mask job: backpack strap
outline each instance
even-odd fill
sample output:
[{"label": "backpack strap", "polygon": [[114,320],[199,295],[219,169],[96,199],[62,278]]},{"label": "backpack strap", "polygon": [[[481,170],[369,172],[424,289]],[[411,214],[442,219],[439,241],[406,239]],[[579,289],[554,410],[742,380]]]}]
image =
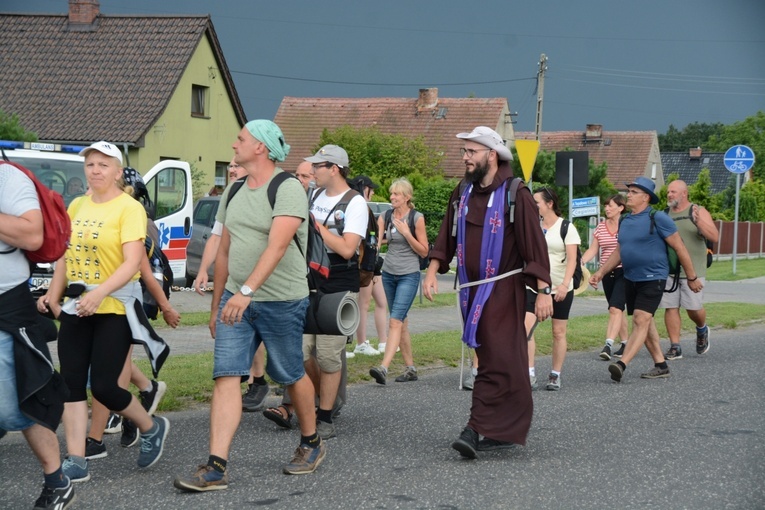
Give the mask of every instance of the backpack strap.
[{"label": "backpack strap", "polygon": [[393,209],[389,209],[385,211],[384,216],[384,227],[386,235],[389,231],[392,221],[392,217]]},{"label": "backpack strap", "polygon": [[[328,220],[337,209],[340,209],[341,211],[345,211],[350,202],[356,195],[360,195],[358,192],[352,189],[348,189],[341,198],[330,211],[325,218],[323,225],[326,226]],[[342,226],[338,229],[336,224],[335,228],[338,232],[338,235],[342,236]]]},{"label": "backpack strap", "polygon": [[514,218],[516,198],[517,192],[520,187],[524,185],[523,181],[519,178],[514,176],[510,178],[510,185],[507,191],[507,199],[509,219],[509,223],[514,223]]}]

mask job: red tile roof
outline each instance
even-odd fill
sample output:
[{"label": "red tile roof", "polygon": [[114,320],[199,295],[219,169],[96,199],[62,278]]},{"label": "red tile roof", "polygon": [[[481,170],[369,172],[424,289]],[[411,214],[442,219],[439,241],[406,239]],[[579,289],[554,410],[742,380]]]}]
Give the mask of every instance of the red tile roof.
[{"label": "red tile roof", "polygon": [[[603,131],[601,139],[585,141],[585,131],[575,131],[543,132],[540,137],[540,150],[555,152],[566,150],[575,151],[588,151],[589,157],[596,164],[607,162],[607,178],[620,190],[626,189],[623,182],[630,182],[639,176],[651,177],[651,164],[657,163],[656,175],[657,189],[663,184],[662,168],[656,131]],[[536,137],[533,132],[515,132],[516,139],[532,140]]]},{"label": "red tile roof", "polygon": [[0,108],[8,114],[17,113],[24,128],[37,133],[41,141],[90,142],[105,138],[116,143],[140,144],[142,137],[164,111],[202,37],[207,36],[215,54],[222,77],[226,82],[232,104],[241,123],[245,123],[245,116],[209,16],[117,16],[99,15],[92,26],[70,29],[67,15],[33,15],[1,14],[0,19]]},{"label": "red tile roof", "polygon": [[[333,130],[346,125],[358,128],[376,126],[384,133],[394,133],[413,137],[422,135],[429,146],[445,152],[442,165],[446,175],[459,176],[465,172],[459,152],[462,142],[454,136],[460,132],[469,131],[480,124],[499,130],[499,126],[504,126],[508,145],[512,145],[512,126],[509,121],[507,100],[503,98],[439,98],[436,108],[418,111],[417,106],[418,98],[312,98],[284,97],[274,120],[279,125],[292,149],[284,165],[285,169],[293,171],[302,159],[316,152],[322,129]],[[440,118],[439,113],[443,107],[444,116]]]}]

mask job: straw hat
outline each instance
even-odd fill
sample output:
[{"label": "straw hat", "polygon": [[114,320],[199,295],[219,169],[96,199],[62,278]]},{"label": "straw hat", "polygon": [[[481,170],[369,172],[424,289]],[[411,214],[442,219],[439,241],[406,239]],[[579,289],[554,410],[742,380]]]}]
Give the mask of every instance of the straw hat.
[{"label": "straw hat", "polygon": [[582,266],[582,279],[578,288],[574,289],[574,294],[575,296],[579,295],[585,291],[589,285],[589,280],[591,276],[590,272],[586,266]]}]

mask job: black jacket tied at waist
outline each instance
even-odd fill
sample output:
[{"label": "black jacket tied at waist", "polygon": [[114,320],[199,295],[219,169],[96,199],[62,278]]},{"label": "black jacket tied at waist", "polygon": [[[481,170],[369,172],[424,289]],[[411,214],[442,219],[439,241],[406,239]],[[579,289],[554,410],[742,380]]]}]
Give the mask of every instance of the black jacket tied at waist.
[{"label": "black jacket tied at waist", "polygon": [[69,392],[60,374],[55,370],[47,344],[48,339],[45,334],[50,334],[50,329],[41,322],[47,320],[38,314],[28,283],[24,282],[16,287],[0,295],[0,329],[14,336],[14,355],[17,391],[20,410],[25,416],[39,424],[55,431],[63,415],[64,404]]}]

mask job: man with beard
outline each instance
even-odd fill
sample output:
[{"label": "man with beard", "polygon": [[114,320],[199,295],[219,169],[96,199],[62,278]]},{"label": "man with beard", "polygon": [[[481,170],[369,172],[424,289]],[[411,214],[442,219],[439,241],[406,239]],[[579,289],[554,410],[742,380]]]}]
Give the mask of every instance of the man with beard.
[{"label": "man with beard", "polygon": [[[707,250],[706,241],[717,242],[719,232],[706,208],[689,202],[687,184],[681,180],[675,180],[668,185],[667,197],[669,209],[667,213],[674,221],[684,245],[688,251],[698,278],[703,284],[705,283]],[[696,293],[690,290],[687,276],[681,268],[677,290],[671,293],[664,293],[659,308],[665,308],[665,323],[671,344],[664,357],[668,360],[682,359],[682,350],[680,344],[681,323],[680,308],[686,309],[688,317],[696,324],[696,351],[700,356],[709,350],[709,329],[706,323],[706,314],[703,304],[703,290]],[[666,284],[667,288],[672,288],[674,277],[669,276]]]},{"label": "man with beard", "polygon": [[541,322],[552,315],[550,268],[546,244],[539,222],[538,208],[529,190],[524,185],[518,188],[511,218],[508,192],[513,176],[509,162],[513,157],[499,134],[487,127],[479,126],[470,133],[461,133],[456,136],[466,142],[461,150],[466,168],[465,177],[452,193],[450,201],[454,206],[445,216],[430,257],[430,264],[423,283],[423,293],[430,301],[437,292],[436,273],[447,273],[452,256],[457,255],[460,287],[460,304],[464,326],[462,341],[475,349],[481,362],[475,378],[469,422],[452,446],[464,457],[475,459],[478,451],[498,450],[525,444],[533,413],[533,405],[527,367],[528,355],[524,324],[526,283],[539,289],[534,313]]}]

